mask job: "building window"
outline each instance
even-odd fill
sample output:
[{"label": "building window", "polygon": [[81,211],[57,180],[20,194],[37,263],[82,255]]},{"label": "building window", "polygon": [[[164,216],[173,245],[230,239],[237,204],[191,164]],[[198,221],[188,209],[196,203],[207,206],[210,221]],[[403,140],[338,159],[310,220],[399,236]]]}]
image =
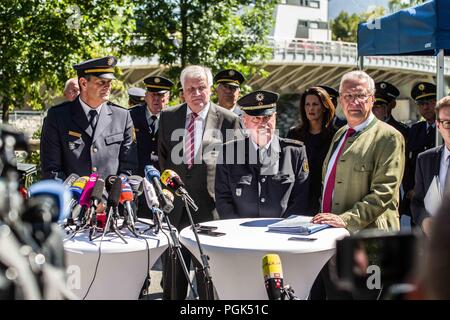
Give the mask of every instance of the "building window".
[{"label": "building window", "polygon": [[281,2],[290,5],[292,5],[308,7],[320,9],[320,0],[286,0]]}]

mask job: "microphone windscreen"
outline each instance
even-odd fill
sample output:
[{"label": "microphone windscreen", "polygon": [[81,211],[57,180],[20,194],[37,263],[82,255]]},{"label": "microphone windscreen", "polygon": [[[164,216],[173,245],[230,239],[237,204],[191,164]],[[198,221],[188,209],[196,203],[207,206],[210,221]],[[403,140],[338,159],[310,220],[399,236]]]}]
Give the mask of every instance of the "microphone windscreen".
[{"label": "microphone windscreen", "polygon": [[89,180],[89,177],[87,176],[82,176],[84,177],[80,177],[74,181],[72,185],[69,189],[74,199],[79,200],[80,197],[86,185]]},{"label": "microphone windscreen", "polygon": [[146,201],[149,208],[158,207],[160,206],[158,198],[156,194],[156,192],[151,182],[150,182],[146,179],[144,179],[143,182],[143,192],[145,196]]},{"label": "microphone windscreen", "polygon": [[118,179],[119,179],[118,176],[114,175],[110,175],[106,178],[105,183],[105,187],[107,192],[109,193],[113,184],[117,178]]},{"label": "microphone windscreen", "polygon": [[92,191],[90,199],[92,201],[100,202],[102,199],[103,192],[105,187],[105,182],[103,179],[99,178],[96,182]]},{"label": "microphone windscreen", "polygon": [[263,257],[262,262],[262,267],[266,289],[268,294],[269,300],[278,300],[281,298],[281,294],[283,287],[283,275],[281,262],[280,258],[278,254],[268,254]]},{"label": "microphone windscreen", "polygon": [[152,165],[146,165],[144,170],[145,172],[145,177],[150,181],[152,181],[153,178],[157,178],[159,181],[160,177],[160,172]]},{"label": "microphone windscreen", "polygon": [[133,194],[132,189],[129,183],[122,183],[121,190],[120,199],[120,203],[122,204],[127,201],[133,201]]},{"label": "microphone windscreen", "polygon": [[73,173],[69,175],[63,183],[64,185],[68,187],[72,186],[75,181],[79,178],[79,175],[78,175],[74,173]]},{"label": "microphone windscreen", "polygon": [[89,207],[90,203],[90,199],[92,192],[93,189],[97,180],[98,176],[96,173],[94,173],[89,176],[89,180],[86,185],[80,198],[80,205],[83,206]]},{"label": "microphone windscreen", "polygon": [[120,179],[115,179],[111,186],[108,197],[107,201],[107,205],[110,207],[117,207],[119,203],[120,199],[122,183],[121,179],[119,178]]}]

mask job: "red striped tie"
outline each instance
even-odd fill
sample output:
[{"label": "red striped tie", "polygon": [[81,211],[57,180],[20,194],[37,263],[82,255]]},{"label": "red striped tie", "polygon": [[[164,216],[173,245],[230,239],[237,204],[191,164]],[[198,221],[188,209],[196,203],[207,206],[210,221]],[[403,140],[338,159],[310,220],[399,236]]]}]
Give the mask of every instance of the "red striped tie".
[{"label": "red striped tie", "polygon": [[195,113],[191,113],[190,116],[188,125],[187,129],[188,133],[187,133],[185,149],[185,154],[187,162],[188,169],[191,169],[193,165],[194,161],[195,151],[195,121],[199,114]]},{"label": "red striped tie", "polygon": [[346,133],[344,140],[338,152],[331,171],[328,178],[327,183],[325,187],[322,205],[323,210],[321,210],[325,213],[329,213],[331,212],[332,204],[332,198],[335,182],[336,176],[336,172],[337,164],[339,160],[339,158],[344,149],[345,145],[346,142],[349,137],[355,133],[355,129],[349,128]]}]

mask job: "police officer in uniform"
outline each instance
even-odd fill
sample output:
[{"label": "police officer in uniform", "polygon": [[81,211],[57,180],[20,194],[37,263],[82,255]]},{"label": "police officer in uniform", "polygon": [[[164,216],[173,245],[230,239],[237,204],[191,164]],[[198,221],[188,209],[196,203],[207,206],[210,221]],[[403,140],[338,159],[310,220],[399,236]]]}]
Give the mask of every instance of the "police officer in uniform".
[{"label": "police officer in uniform", "polygon": [[245,78],[239,71],[232,69],[227,69],[218,72],[214,77],[214,82],[217,86],[216,88],[216,92],[218,99],[217,104],[222,107],[231,111],[240,116],[242,115],[242,111],[236,103],[240,96],[240,87],[245,80]]},{"label": "police officer in uniform", "polygon": [[235,140],[224,144],[216,168],[215,186],[216,208],[221,219],[226,219],[248,217],[282,217],[294,214],[301,214],[306,211],[308,195],[308,162],[304,145],[299,141],[281,138],[275,134],[276,122],[276,104],[278,100],[278,94],[272,92],[260,90],[251,93],[241,98],[238,102],[243,112],[242,120],[249,135],[243,139]]},{"label": "police officer in uniform", "polygon": [[129,99],[128,104],[129,108],[131,108],[141,104],[145,102],[144,98],[145,98],[146,89],[145,91],[144,89],[137,87],[132,87],[128,89],[128,93]]},{"label": "police officer in uniform", "polygon": [[[415,123],[412,125],[409,131],[407,146],[407,164],[405,173],[404,186],[406,194],[406,199],[411,200],[413,193],[416,161],[418,154],[435,146],[436,129],[435,122],[436,115],[434,110],[436,103],[436,87],[434,84],[426,82],[418,82],[412,89],[411,96],[419,108],[420,115],[426,120]],[[407,205],[400,210],[402,214],[406,214],[410,215],[409,200]]]},{"label": "police officer in uniform", "polygon": [[[335,110],[337,110],[338,104],[339,92],[335,89],[329,86],[325,85],[320,85],[317,87],[320,87],[326,91],[330,97],[331,100],[335,108]],[[332,128],[336,131],[347,123],[345,119],[341,119],[336,113],[332,122]]]},{"label": "police officer in uniform", "polygon": [[159,169],[158,152],[158,138],[159,118],[161,110],[167,106],[170,98],[170,90],[174,84],[169,79],[159,76],[151,76],[144,79],[147,92],[145,94],[145,103],[139,105],[131,109],[130,112],[134,125],[136,138],[138,158],[138,169],[136,174],[144,177],[144,169],[146,165],[152,165]]},{"label": "police officer in uniform", "polygon": [[396,105],[396,98],[400,95],[400,91],[393,85],[387,82],[382,81],[375,84],[375,100],[374,105],[372,111],[376,117],[380,120],[385,122],[389,124],[399,131],[403,136],[406,143],[408,135],[408,126],[396,120],[392,115],[392,110]]},{"label": "police officer in uniform", "polygon": [[123,108],[108,101],[111,89],[111,82],[114,78],[114,67],[118,61],[112,55],[103,58],[93,59],[74,65],[79,80],[80,94],[74,101],[60,104],[49,109],[43,125],[40,145],[42,173],[43,178],[54,178],[63,180],[73,172],[81,176],[88,175],[94,172],[105,178],[109,175],[116,175],[120,174],[129,175],[137,164],[136,149],[133,140],[133,124],[128,110]]}]

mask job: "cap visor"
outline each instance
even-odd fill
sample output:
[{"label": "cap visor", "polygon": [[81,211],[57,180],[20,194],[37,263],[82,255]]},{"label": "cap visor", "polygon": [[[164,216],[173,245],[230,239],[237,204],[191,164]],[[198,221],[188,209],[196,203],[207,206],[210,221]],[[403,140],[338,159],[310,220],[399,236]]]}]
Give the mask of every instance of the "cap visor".
[{"label": "cap visor", "polygon": [[271,115],[276,112],[276,108],[265,108],[267,109],[251,110],[247,110],[247,111],[242,109],[245,113],[251,116],[264,116]]},{"label": "cap visor", "polygon": [[220,84],[228,85],[236,87],[240,87],[240,84],[239,84],[235,82],[221,82]]}]

